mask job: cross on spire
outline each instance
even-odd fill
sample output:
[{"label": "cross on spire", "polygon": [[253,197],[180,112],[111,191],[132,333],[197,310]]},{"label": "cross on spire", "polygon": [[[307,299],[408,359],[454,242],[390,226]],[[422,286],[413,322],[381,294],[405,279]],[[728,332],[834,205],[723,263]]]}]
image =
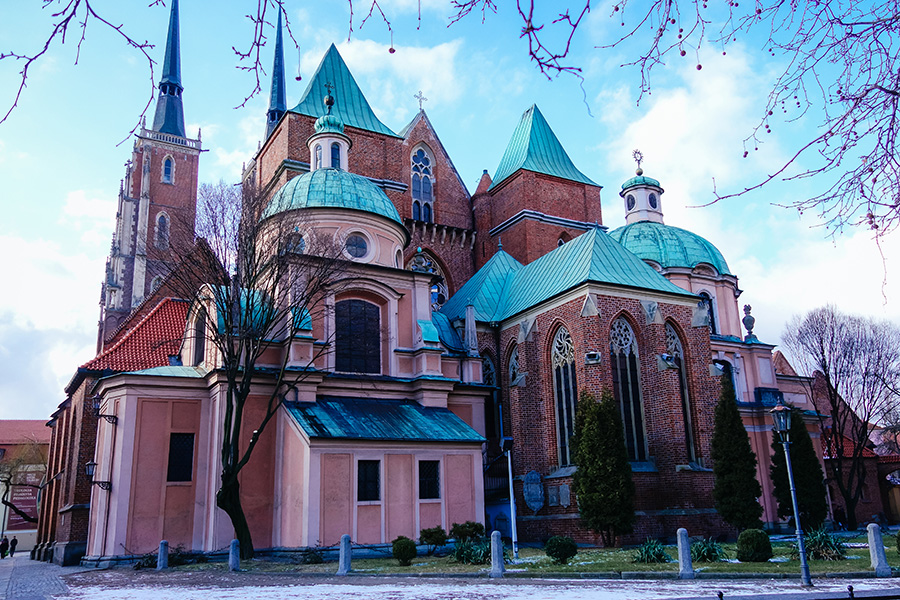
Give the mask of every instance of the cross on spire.
[{"label": "cross on spire", "polygon": [[335,86],[330,82],[326,82],[324,85],[324,86],[328,91],[329,95]]},{"label": "cross on spire", "polygon": [[423,108],[423,103],[424,101],[428,101],[428,98],[424,97],[423,92],[419,89],[418,93],[413,96],[413,97],[417,99],[419,103],[419,106],[420,112]]}]

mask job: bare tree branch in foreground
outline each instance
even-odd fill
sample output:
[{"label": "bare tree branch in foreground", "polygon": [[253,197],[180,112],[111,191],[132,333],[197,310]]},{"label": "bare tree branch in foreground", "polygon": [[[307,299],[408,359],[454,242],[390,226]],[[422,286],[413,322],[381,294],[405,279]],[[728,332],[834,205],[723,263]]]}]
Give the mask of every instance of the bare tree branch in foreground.
[{"label": "bare tree branch in foreground", "polygon": [[783,336],[785,348],[790,352],[797,370],[812,381],[809,391],[823,431],[823,448],[827,458],[826,467],[841,495],[847,515],[849,529],[855,529],[857,524],[855,513],[867,475],[863,455],[874,427],[891,424],[896,417],[900,396],[897,391],[900,383],[900,327],[889,322],[847,315],[830,306],[812,311],[802,318],[796,316],[788,323]]}]

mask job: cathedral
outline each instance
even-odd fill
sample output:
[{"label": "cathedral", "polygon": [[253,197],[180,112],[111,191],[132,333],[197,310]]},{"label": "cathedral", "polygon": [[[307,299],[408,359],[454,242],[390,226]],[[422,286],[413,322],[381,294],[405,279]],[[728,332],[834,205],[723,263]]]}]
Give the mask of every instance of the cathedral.
[{"label": "cathedral", "polygon": [[[600,537],[580,524],[572,485],[575,418],[580,391],[612,393],[618,405],[637,493],[635,530],[622,543],[672,536],[680,526],[699,536],[732,532],[714,509],[710,443],[721,374],[729,373],[758,464],[765,523],[778,522],[769,474],[771,433],[768,411],[780,399],[810,410],[801,381],[774,347],[755,338],[750,306],[739,307],[738,279],[714,244],[687,230],[664,223],[663,184],[638,168],[611,199],[625,206],[625,223],[603,223],[600,185],[579,169],[537,106],[526,107],[502,154],[470,194],[424,110],[396,131],[379,119],[334,45],[328,49],[298,102],[287,104],[280,15],[264,141],[244,166],[241,182],[267,200],[261,219],[297,220],[300,253],[309,235],[326,236],[340,247],[350,281],[325,300],[329,309],[305,319],[301,335],[275,342],[274,353],[292,366],[313,371],[278,410],[240,476],[243,503],[257,550],[334,545],[344,533],[360,544],[386,544],[401,534],[415,539],[423,528],[473,521],[535,543],[560,534],[597,546]],[[216,349],[206,342],[204,294],[177,298],[168,284],[188,224],[195,219],[202,144],[184,129],[177,0],[173,0],[159,97],[152,126],[139,130],[119,194],[117,221],[103,285],[96,357],[78,369],[66,390],[67,399],[52,417],[51,471],[60,474],[47,488],[34,557],[61,563],[108,564],[154,550],[160,540],[204,552],[224,548],[234,535],[229,518],[217,506],[224,382]],[[247,422],[260,414],[261,397],[250,395]]]}]

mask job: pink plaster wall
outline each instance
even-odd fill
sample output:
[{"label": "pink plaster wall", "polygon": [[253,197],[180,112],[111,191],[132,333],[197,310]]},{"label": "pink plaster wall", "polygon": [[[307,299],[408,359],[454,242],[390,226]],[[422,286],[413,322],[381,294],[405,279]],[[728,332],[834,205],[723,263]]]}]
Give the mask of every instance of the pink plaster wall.
[{"label": "pink plaster wall", "polygon": [[431,527],[442,526],[442,521],[441,517],[442,509],[441,503],[437,502],[424,502],[420,504],[419,509],[420,529],[433,528]]},{"label": "pink plaster wall", "polygon": [[303,521],[304,493],[306,485],[305,460],[306,448],[298,434],[289,424],[285,424],[284,430],[282,456],[281,493],[281,522],[280,533],[281,537],[280,546],[298,547],[303,545],[304,519]]},{"label": "pink plaster wall", "polygon": [[385,493],[386,497],[386,541],[390,541],[401,535],[415,539],[419,536],[415,530],[413,486],[413,456],[408,454],[389,454],[385,456],[387,469]]},{"label": "pink plaster wall", "polygon": [[471,427],[475,428],[475,425],[473,417],[473,406],[470,404],[464,404],[448,403],[448,409]]},{"label": "pink plaster wall", "polygon": [[446,499],[447,521],[448,527],[454,523],[462,523],[469,520],[481,521],[483,517],[475,515],[475,503],[474,488],[472,484],[473,472],[472,455],[467,454],[463,455],[450,454],[445,456],[444,462],[445,468],[443,489],[446,493]]},{"label": "pink plaster wall", "polygon": [[[275,448],[276,427],[271,422],[261,436],[248,462],[239,475],[241,490],[241,501],[248,523],[255,548],[270,548],[272,544],[274,482]],[[250,396],[245,404],[243,425],[241,434],[242,444],[241,451],[245,450],[253,431],[263,419],[267,397]]]},{"label": "pink plaster wall", "polygon": [[376,544],[382,542],[381,535],[381,503],[376,504],[363,504],[358,506],[357,523],[357,531],[356,542],[363,544]]},{"label": "pink plaster wall", "polygon": [[351,494],[352,490],[351,481],[351,454],[324,454],[320,457],[322,462],[321,473],[321,499],[322,505],[320,525],[321,533],[321,544],[326,545],[332,545],[338,543],[342,534],[351,533]]}]

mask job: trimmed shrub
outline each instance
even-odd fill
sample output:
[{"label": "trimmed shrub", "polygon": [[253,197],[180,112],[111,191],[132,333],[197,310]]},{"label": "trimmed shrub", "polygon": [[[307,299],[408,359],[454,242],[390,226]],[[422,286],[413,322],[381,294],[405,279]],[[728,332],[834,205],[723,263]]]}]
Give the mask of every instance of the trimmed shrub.
[{"label": "trimmed shrub", "polygon": [[[487,564],[491,559],[491,547],[490,540],[481,538],[469,539],[457,543],[450,555],[452,559],[459,563],[466,564]],[[504,548],[504,561],[506,561],[506,551]]]},{"label": "trimmed shrub", "polygon": [[766,532],[760,529],[747,529],[740,533],[737,542],[737,550],[736,555],[737,559],[743,562],[764,562],[773,557],[773,553],[770,540]]},{"label": "trimmed shrub", "polygon": [[545,550],[546,555],[551,558],[555,564],[567,564],[569,559],[577,555],[577,546],[575,542],[572,538],[564,536],[553,536],[546,541]]},{"label": "trimmed shrub", "polygon": [[427,546],[427,553],[429,556],[434,554],[438,547],[442,547],[447,543],[448,537],[446,533],[440,525],[432,528],[422,529],[420,532],[420,543],[421,543]]},{"label": "trimmed shrub", "polygon": [[[846,548],[844,543],[823,528],[818,528],[807,533],[805,538],[807,554],[810,559],[819,560],[827,560],[831,561],[842,560],[845,558]],[[799,557],[799,551],[795,544],[792,552],[792,556]]]},{"label": "trimmed shrub", "polygon": [[398,536],[392,543],[392,549],[393,557],[396,558],[401,566],[410,566],[412,561],[417,555],[417,547],[415,542],[409,538],[404,536]]},{"label": "trimmed shrub", "polygon": [[450,537],[455,539],[457,543],[484,537],[485,532],[484,525],[480,523],[472,521],[468,521],[462,524],[456,523],[453,524],[450,530]]},{"label": "trimmed shrub", "polygon": [[693,561],[700,562],[716,562],[728,557],[722,545],[710,537],[711,538],[703,538],[691,544],[691,556]]},{"label": "trimmed shrub", "polygon": [[636,554],[634,555],[633,562],[640,563],[666,563],[672,561],[671,557],[667,554],[662,543],[660,541],[648,538],[642,545],[638,547]]}]

